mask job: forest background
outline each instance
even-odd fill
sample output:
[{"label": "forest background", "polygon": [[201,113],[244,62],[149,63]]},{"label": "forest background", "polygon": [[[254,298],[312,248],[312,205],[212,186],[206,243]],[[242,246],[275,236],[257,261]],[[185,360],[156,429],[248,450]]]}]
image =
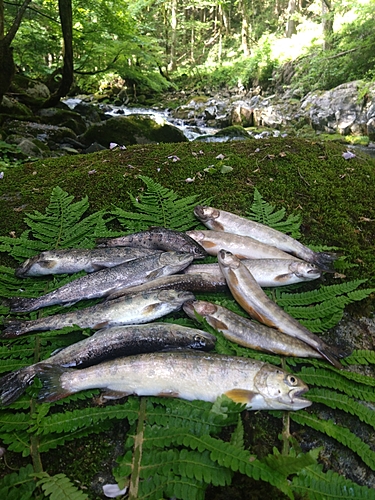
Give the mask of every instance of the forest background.
[{"label": "forest background", "polygon": [[131,2],[124,0],[82,2],[81,0],[25,0],[21,2],[0,1],[0,97],[8,91],[15,72],[44,81],[55,93],[44,106],[53,105],[66,94],[93,93],[115,86],[136,90],[138,97],[178,89],[200,91],[233,87],[246,90],[258,86],[264,90],[282,90],[286,86],[297,89],[302,95],[313,89],[329,89],[348,81],[357,80],[374,81],[375,75],[374,0],[267,0],[169,0],[138,0]]}]

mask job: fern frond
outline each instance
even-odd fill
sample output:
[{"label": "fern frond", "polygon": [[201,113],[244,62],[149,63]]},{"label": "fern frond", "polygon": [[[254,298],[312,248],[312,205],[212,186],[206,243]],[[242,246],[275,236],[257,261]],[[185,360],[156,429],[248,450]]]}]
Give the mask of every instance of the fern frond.
[{"label": "fern frond", "polygon": [[70,480],[66,475],[61,473],[56,475],[52,476],[44,472],[44,473],[35,474],[39,479],[37,486],[41,486],[41,487],[45,493],[45,495],[50,497],[50,500],[84,500],[88,499],[88,495],[77,488]]},{"label": "fern frond", "polygon": [[52,191],[49,204],[44,214],[36,210],[32,213],[27,214],[24,221],[31,229],[26,231],[18,238],[0,237],[0,251],[6,251],[17,260],[23,260],[45,250],[64,248],[93,248],[95,244],[95,239],[107,231],[104,220],[105,211],[99,211],[83,219],[84,213],[88,210],[89,206],[87,197],[73,204],[73,196],[69,195],[59,187],[55,187]]},{"label": "fern frond", "polygon": [[[296,306],[307,306],[316,303],[326,301],[331,301],[340,295],[347,294],[358,288],[359,286],[367,281],[366,279],[359,279],[338,284],[321,286],[318,288],[307,292],[295,293],[286,293],[279,289],[275,289],[275,300],[280,307],[286,307],[291,305]],[[367,295],[373,292],[369,292]]]},{"label": "fern frond", "polygon": [[364,401],[375,402],[375,390],[372,386],[368,386],[356,383],[355,381],[348,380],[340,374],[344,371],[336,372],[329,370],[310,367],[302,367],[301,371],[297,375],[309,386],[314,385],[334,389],[343,392],[348,395]]},{"label": "fern frond", "polygon": [[321,500],[327,498],[331,500],[341,500],[345,499],[358,500],[375,500],[375,489],[359,485],[330,470],[324,473],[322,465],[317,464],[302,470],[297,476],[293,478],[292,485],[292,489],[302,497],[311,500]]},{"label": "fern frond", "polygon": [[247,215],[250,218],[255,221],[266,225],[285,233],[290,233],[293,238],[298,239],[301,235],[299,229],[302,222],[302,216],[299,214],[289,215],[285,221],[284,219],[286,211],[284,207],[275,212],[275,206],[270,204],[264,200],[256,187],[254,193],[254,200]]},{"label": "fern frond", "polygon": [[181,231],[185,231],[196,226],[201,223],[195,217],[193,212],[194,208],[197,204],[208,204],[211,199],[197,200],[197,195],[181,198],[172,190],[168,189],[146,176],[138,176],[147,185],[147,191],[141,194],[136,198],[130,192],[129,194],[131,201],[137,212],[129,212],[117,207],[112,212],[119,222],[131,232],[146,230],[151,226],[159,226]]},{"label": "fern frond", "polygon": [[357,402],[345,395],[324,389],[319,389],[313,388],[308,391],[307,398],[313,402],[325,404],[327,406],[334,409],[339,409],[358,417],[363,422],[371,426],[375,429],[375,416],[374,409]]},{"label": "fern frond", "polygon": [[368,465],[373,470],[375,470],[375,452],[371,450],[368,444],[364,442],[348,429],[337,424],[331,420],[322,420],[315,416],[304,411],[300,411],[292,414],[290,414],[290,418],[301,425],[307,425],[318,431],[322,432],[335,439],[342,444],[348,447],[360,457],[366,465]]},{"label": "fern frond", "polygon": [[343,360],[343,364],[354,365],[352,364],[366,365],[371,364],[375,364],[375,351],[365,350],[354,350],[351,354],[351,355],[347,357]]},{"label": "fern frond", "polygon": [[36,487],[36,483],[34,479],[34,473],[32,465],[28,464],[26,467],[22,467],[16,472],[6,475],[0,479],[0,498],[8,500],[28,500],[33,498],[33,493]]}]

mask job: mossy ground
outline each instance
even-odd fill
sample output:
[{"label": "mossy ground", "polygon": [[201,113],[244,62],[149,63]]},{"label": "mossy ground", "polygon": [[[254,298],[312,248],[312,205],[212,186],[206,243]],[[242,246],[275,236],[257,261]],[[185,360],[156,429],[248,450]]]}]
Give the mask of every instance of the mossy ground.
[{"label": "mossy ground", "polygon": [[[212,196],[214,206],[244,215],[253,201],[254,187],[258,189],[264,199],[278,208],[285,207],[287,214],[298,212],[302,215],[302,242],[314,245],[336,246],[356,267],[348,271],[348,277],[368,277],[370,287],[375,284],[375,257],[374,252],[375,230],[375,160],[361,153],[351,160],[345,160],[341,154],[347,149],[341,144],[293,138],[270,138],[265,140],[250,140],[228,143],[187,143],[131,146],[126,150],[115,150],[86,155],[48,159],[7,169],[0,185],[0,235],[7,235],[13,231],[18,235],[25,229],[24,214],[36,210],[43,212],[49,201],[52,188],[58,185],[78,200],[87,195],[92,213],[103,208],[109,210],[115,206],[132,209],[128,193],[135,195],[144,188],[144,183],[138,178],[139,174],[149,176],[166,187],[175,191],[182,197],[194,194],[205,197]],[[234,169],[222,175],[217,168],[214,174],[203,171],[211,165],[217,166],[226,165]],[[225,155],[223,160],[217,159],[217,155]],[[7,258],[2,254],[0,262]],[[186,182],[188,178],[195,181]]]},{"label": "mossy ground", "polygon": [[[271,138],[264,140],[251,140],[228,143],[188,143],[132,146],[125,150],[113,150],[87,155],[49,159],[22,165],[6,170],[4,177],[0,182],[0,235],[8,235],[13,232],[18,236],[27,227],[23,221],[25,213],[36,210],[43,212],[49,202],[52,189],[58,185],[78,200],[87,194],[92,212],[117,206],[133,210],[128,193],[135,195],[145,188],[144,183],[138,178],[139,174],[150,176],[164,186],[177,192],[180,197],[196,194],[200,198],[213,197],[213,206],[245,215],[253,201],[254,187],[258,189],[264,199],[278,208],[285,207],[287,214],[298,212],[302,215],[302,241],[307,244],[337,246],[350,264],[356,265],[345,271],[348,279],[368,278],[368,286],[375,286],[375,160],[361,154],[350,160],[345,160],[341,154],[347,149],[342,144],[293,138]],[[81,447],[78,455],[75,444],[66,446],[65,455],[52,451],[43,456],[43,463],[51,465],[50,473],[63,472],[80,485],[90,488],[93,472],[102,471],[110,453],[110,443],[97,448],[103,437],[94,435],[76,443]],[[281,422],[267,415],[247,413],[244,420],[246,445],[260,456],[271,453],[281,429]],[[239,476],[228,489],[210,488],[207,492],[208,499],[235,498],[248,498],[251,489],[251,498],[270,497],[269,484],[266,493],[258,481],[256,485],[247,478]],[[209,165],[233,167],[232,171],[222,175],[217,168],[213,175],[204,171]],[[0,264],[13,265],[6,254],[0,254]],[[90,499],[104,498],[89,489]],[[12,467],[22,465],[9,456]],[[272,498],[283,498],[276,490]],[[10,472],[3,463],[2,473]],[[224,159],[217,159],[218,155],[224,155]],[[194,182],[185,182],[188,177]],[[369,312],[374,311],[371,303]]]}]

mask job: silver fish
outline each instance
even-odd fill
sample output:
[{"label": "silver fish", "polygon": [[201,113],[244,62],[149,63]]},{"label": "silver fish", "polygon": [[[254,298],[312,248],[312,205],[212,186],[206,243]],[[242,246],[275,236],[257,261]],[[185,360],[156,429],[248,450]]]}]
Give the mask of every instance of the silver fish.
[{"label": "silver fish", "polygon": [[226,281],[220,270],[221,276],[217,277],[212,274],[207,273],[187,274],[178,274],[161,277],[148,282],[112,293],[107,299],[111,299],[136,293],[145,292],[155,290],[171,289],[172,288],[176,290],[187,290],[191,292],[211,292],[227,290]]},{"label": "silver fish", "polygon": [[301,357],[322,358],[321,354],[304,342],[294,337],[284,334],[280,331],[243,317],[222,306],[205,301],[198,300],[185,302],[183,308],[187,315],[193,319],[197,319],[197,315],[205,319],[214,329],[223,333],[224,337],[233,342],[242,346],[257,350],[264,351],[279,355]]},{"label": "silver fish", "polygon": [[148,230],[139,232],[112,239],[106,238],[97,240],[97,246],[101,247],[122,246],[139,247],[164,250],[165,251],[173,251],[173,250],[192,254],[195,259],[205,258],[206,254],[205,250],[193,239],[186,235],[186,233],[161,227],[155,227]]},{"label": "silver fish", "polygon": [[156,250],[126,247],[113,247],[115,248],[89,249],[62,249],[58,250],[44,251],[26,260],[21,266],[16,269],[15,274],[18,278],[49,275],[64,274],[71,274],[83,271],[90,273],[106,268],[113,267],[126,262],[157,252]]},{"label": "silver fish", "polygon": [[120,298],[95,305],[72,312],[50,316],[33,320],[26,321],[12,320],[6,322],[6,327],[1,336],[3,338],[14,338],[29,332],[61,329],[66,326],[71,326],[76,325],[82,328],[89,328],[98,329],[113,326],[141,323],[147,323],[179,309],[185,301],[194,299],[194,295],[190,292],[171,290],[154,291],[154,292],[135,294],[128,297]]},{"label": "silver fish", "polygon": [[333,354],[334,349],[326,344],[317,336],[311,332],[294,318],[288,314],[267,296],[255,280],[250,272],[236,256],[224,250],[220,250],[218,257],[219,264],[232,294],[235,299],[248,314],[265,325],[275,328],[284,333],[300,339],[315,349],[327,360],[337,368],[343,368],[336,358],[336,354]]},{"label": "silver fish", "polygon": [[238,257],[242,259],[264,259],[268,258],[277,259],[286,259],[291,260],[291,255],[275,247],[258,241],[253,238],[220,231],[206,230],[192,230],[185,233],[198,242],[206,250],[209,255],[214,255],[216,256],[219,251],[224,248],[231,252]]},{"label": "silver fish", "polygon": [[[261,287],[273,287],[293,284],[317,279],[321,277],[322,272],[318,267],[313,264],[293,259],[243,259],[242,262],[252,274],[254,278]],[[189,274],[195,274],[204,273],[212,274],[213,278],[219,281],[223,276],[219,264],[214,263],[210,264],[191,264],[184,269],[182,273]]]},{"label": "silver fish", "polygon": [[[324,270],[330,270],[334,261],[337,257],[335,254],[323,252],[315,252],[298,241],[284,233],[265,225],[231,213],[211,207],[198,205],[194,210],[195,216],[209,228],[216,231],[222,231],[250,237],[288,253],[308,262],[312,263]],[[223,244],[222,248],[226,248]]]},{"label": "silver fish", "polygon": [[149,281],[158,277],[178,272],[188,265],[193,260],[193,256],[189,254],[177,252],[163,252],[149,255],[127,262],[111,268],[107,268],[81,277],[45,295],[35,298],[23,298],[17,297],[10,299],[10,310],[13,312],[30,312],[50,305],[67,303],[70,305],[84,299],[102,298],[109,295],[113,292]]},{"label": "silver fish", "polygon": [[38,373],[41,367],[45,364],[69,367],[83,368],[97,364],[103,361],[118,357],[162,350],[179,349],[186,349],[190,348],[208,351],[213,349],[216,340],[214,336],[201,330],[170,323],[155,322],[150,324],[134,325],[112,327],[100,330],[91,336],[60,350],[44,360],[34,364],[14,371],[0,378],[0,404],[4,406],[11,404],[20,396]]},{"label": "silver fish", "polygon": [[52,402],[85,389],[100,388],[119,397],[132,394],[140,396],[159,396],[176,397],[188,400],[201,400],[213,402],[223,394],[237,402],[246,404],[247,409],[256,410],[264,409],[271,410],[297,410],[310,406],[311,402],[301,397],[309,388],[294,375],[267,363],[251,359],[214,354],[206,354],[194,351],[189,352],[161,352],[121,358],[81,370],[69,369],[46,365],[39,375],[43,383],[43,387],[39,394],[39,401]]}]

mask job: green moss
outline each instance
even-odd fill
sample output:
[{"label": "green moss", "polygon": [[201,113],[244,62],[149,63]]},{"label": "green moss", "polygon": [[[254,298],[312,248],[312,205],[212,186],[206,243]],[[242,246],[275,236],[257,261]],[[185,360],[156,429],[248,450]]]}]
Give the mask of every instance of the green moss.
[{"label": "green moss", "polygon": [[[79,199],[87,195],[90,202],[90,210],[110,209],[115,205],[132,209],[128,193],[135,194],[145,186],[138,178],[139,174],[150,176],[166,187],[174,190],[182,197],[194,194],[214,197],[213,205],[244,215],[252,203],[254,187],[258,188],[264,199],[280,208],[285,206],[287,213],[300,212],[303,220],[302,239],[305,244],[338,246],[349,261],[358,265],[347,272],[348,278],[368,277],[373,286],[375,282],[375,256],[373,251],[375,208],[375,160],[361,153],[349,161],[341,157],[347,146],[333,142],[324,142],[292,138],[271,138],[264,140],[254,140],[226,143],[182,143],[132,146],[125,150],[105,151],[88,155],[48,159],[31,164],[21,165],[7,171],[0,183],[0,209],[3,216],[0,221],[0,235],[7,235],[14,230],[18,236],[25,227],[22,214],[36,210],[43,211],[48,203],[52,188],[57,185]],[[234,169],[229,173],[210,175],[204,169],[219,162],[216,158],[220,154],[224,155],[224,163]],[[188,178],[196,178],[191,184],[184,181]]]}]

